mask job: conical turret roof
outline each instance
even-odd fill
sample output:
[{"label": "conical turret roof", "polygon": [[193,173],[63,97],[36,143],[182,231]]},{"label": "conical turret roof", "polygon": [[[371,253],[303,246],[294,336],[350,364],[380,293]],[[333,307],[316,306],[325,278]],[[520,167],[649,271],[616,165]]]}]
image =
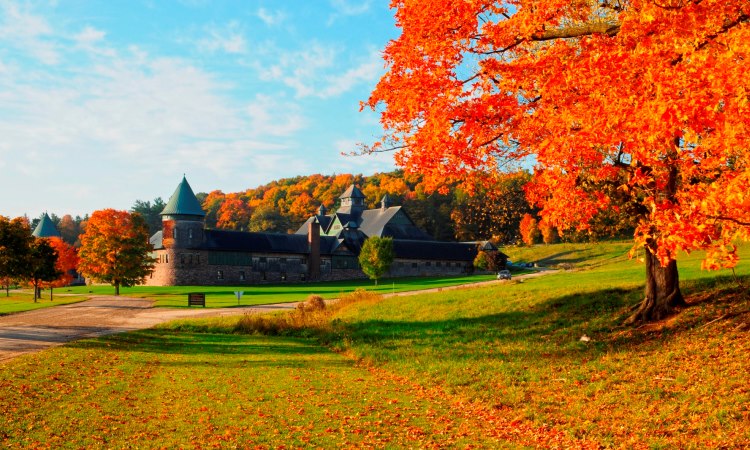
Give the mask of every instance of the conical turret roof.
[{"label": "conical turret roof", "polygon": [[202,208],[192,189],[184,176],[181,182],[170,198],[167,204],[161,213],[161,215],[188,215],[205,217],[205,213]]},{"label": "conical turret roof", "polygon": [[32,235],[38,238],[55,237],[61,237],[61,235],[52,221],[48,214],[45,212],[42,216],[40,221],[34,230]]}]

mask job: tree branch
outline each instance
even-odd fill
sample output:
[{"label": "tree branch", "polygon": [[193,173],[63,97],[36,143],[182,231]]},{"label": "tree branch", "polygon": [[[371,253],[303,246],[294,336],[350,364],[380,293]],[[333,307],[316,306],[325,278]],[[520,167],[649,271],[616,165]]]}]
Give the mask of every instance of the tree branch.
[{"label": "tree branch", "polygon": [[613,22],[590,22],[587,23],[548,30],[532,35],[530,40],[537,41],[546,41],[550,40],[575,38],[597,34],[605,34],[609,36],[614,36],[619,32],[621,24]]}]

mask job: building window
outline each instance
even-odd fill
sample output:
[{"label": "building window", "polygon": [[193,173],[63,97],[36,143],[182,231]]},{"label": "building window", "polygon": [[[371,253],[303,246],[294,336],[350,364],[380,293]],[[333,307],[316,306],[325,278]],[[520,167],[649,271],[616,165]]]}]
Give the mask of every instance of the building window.
[{"label": "building window", "polygon": [[222,270],[218,270],[217,273],[217,279],[219,280],[223,280],[224,278],[224,274]]},{"label": "building window", "polygon": [[418,266],[417,262],[413,262],[412,264],[412,268],[417,268]]},{"label": "building window", "polygon": [[431,267],[431,261],[428,261],[425,263],[426,267]]},{"label": "building window", "polygon": [[438,268],[442,267],[442,263],[439,261],[437,262],[436,263],[436,267],[438,267]]},{"label": "building window", "polygon": [[167,253],[165,256],[165,263],[169,263],[169,256]]},{"label": "building window", "polygon": [[262,280],[265,281],[267,280],[266,273],[265,271],[261,273]]},{"label": "building window", "polygon": [[193,230],[191,229],[188,230],[189,239],[192,239],[193,237]]},{"label": "building window", "polygon": [[181,254],[180,257],[181,264],[184,265],[185,263],[185,255],[183,254]]},{"label": "building window", "polygon": [[244,271],[240,271],[239,273],[239,277],[240,281],[245,281],[245,273]]},{"label": "building window", "polygon": [[191,264],[192,266],[193,262],[193,256],[191,253],[189,256],[189,264]]}]

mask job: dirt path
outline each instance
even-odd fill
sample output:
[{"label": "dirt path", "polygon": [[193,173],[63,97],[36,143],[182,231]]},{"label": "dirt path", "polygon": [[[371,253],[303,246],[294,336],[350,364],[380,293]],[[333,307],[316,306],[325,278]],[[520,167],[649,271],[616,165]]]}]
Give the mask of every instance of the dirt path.
[{"label": "dirt path", "polygon": [[[153,308],[153,301],[126,297],[98,296],[83,302],[14,314],[0,317],[0,363],[9,360],[22,354],[38,351],[74,340],[148,328],[160,323],[176,319],[185,318],[237,315],[268,312],[284,309],[293,309],[297,303],[284,303],[232,308],[215,308],[207,309]],[[425,293],[468,288],[491,284],[508,283],[513,281],[490,280],[492,281],[416,291],[410,291],[383,295],[386,297],[415,295]],[[514,277],[514,280],[521,280],[555,272],[550,270],[537,272]]]},{"label": "dirt path", "polygon": [[97,296],[83,302],[31,311],[0,317],[0,363],[25,353],[39,351],[52,346],[60,345],[73,340],[147,328],[166,321],[183,318],[236,315],[247,313],[255,313],[294,308],[295,303],[288,303],[236,308],[202,309],[153,308],[152,301],[125,297]]}]

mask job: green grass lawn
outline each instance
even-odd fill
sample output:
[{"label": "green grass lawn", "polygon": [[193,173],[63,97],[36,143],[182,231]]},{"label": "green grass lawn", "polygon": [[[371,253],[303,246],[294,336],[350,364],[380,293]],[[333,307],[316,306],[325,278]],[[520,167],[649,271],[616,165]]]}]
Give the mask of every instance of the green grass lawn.
[{"label": "green grass lawn", "polygon": [[[121,295],[130,297],[154,299],[156,307],[187,307],[187,294],[191,292],[204,292],[206,296],[206,307],[227,307],[289,302],[297,302],[305,299],[312,294],[328,299],[337,297],[344,293],[362,288],[379,293],[386,293],[410,291],[444,287],[490,280],[494,279],[494,275],[470,275],[472,276],[408,278],[382,279],[377,286],[371,280],[352,280],[332,282],[308,283],[295,283],[268,285],[236,286],[136,286],[119,290]],[[90,295],[113,295],[114,287],[97,285],[65,288],[67,292]],[[241,301],[236,300],[235,291],[244,291]]]},{"label": "green grass lawn", "polygon": [[71,295],[64,293],[64,289],[55,289],[53,295],[53,300],[49,299],[49,290],[44,290],[42,298],[34,302],[33,299],[33,291],[12,291],[8,297],[5,291],[0,291],[0,315],[4,315],[19,312],[78,302],[86,300],[89,296],[79,295]]},{"label": "green grass lawn", "polygon": [[620,326],[642,293],[644,266],[626,258],[628,244],[608,243],[598,248],[565,244],[518,250],[552,260],[566,258],[573,268],[535,279],[346,305],[323,326],[301,332],[310,339],[235,334],[240,318],[206,319],[139,332],[79,342],[6,362],[0,372],[0,437],[5,447],[67,446],[72,447],[225,447],[240,446],[399,447],[456,446],[500,447],[741,448],[750,446],[750,359],[750,264],[742,263],[736,270],[741,287],[729,272],[700,272],[700,253],[679,259],[683,289],[691,305],[669,320],[638,328]]}]

